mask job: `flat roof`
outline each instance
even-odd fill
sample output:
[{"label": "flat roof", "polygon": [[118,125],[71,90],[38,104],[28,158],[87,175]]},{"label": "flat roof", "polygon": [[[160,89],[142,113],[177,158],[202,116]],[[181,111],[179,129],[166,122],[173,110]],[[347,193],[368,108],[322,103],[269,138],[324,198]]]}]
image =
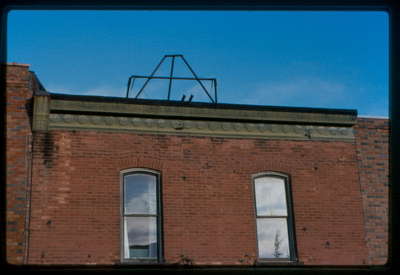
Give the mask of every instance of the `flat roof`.
[{"label": "flat roof", "polygon": [[334,114],[341,115],[357,116],[357,110],[353,109],[320,108],[302,107],[277,106],[261,105],[236,104],[218,103],[194,102],[190,102],[171,100],[141,99],[117,97],[97,96],[76,95],[53,93],[49,93],[51,98],[51,99],[62,100],[77,101],[113,103],[132,104],[148,105],[167,106],[177,106],[199,108],[222,109],[244,110],[265,111],[281,111],[285,112],[308,113]]}]

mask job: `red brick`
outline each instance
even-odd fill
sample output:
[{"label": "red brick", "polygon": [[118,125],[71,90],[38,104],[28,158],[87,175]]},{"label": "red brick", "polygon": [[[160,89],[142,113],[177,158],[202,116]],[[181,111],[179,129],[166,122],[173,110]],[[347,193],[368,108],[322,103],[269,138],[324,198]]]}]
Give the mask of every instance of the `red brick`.
[{"label": "red brick", "polygon": [[[368,258],[368,263],[372,265],[382,265],[386,263],[388,255],[388,178],[389,168],[388,157],[389,151],[388,147],[389,137],[389,123],[388,119],[359,118],[355,128],[357,140],[357,153],[360,175],[361,192],[363,197],[365,228],[368,249],[369,253]],[[370,146],[374,144],[379,144],[380,147]],[[378,217],[378,223],[375,222]]]},{"label": "red brick", "polygon": [[[7,246],[7,262],[14,264],[20,264],[24,262],[25,248],[25,233],[26,201],[19,201],[15,198],[25,197],[27,193],[26,184],[20,184],[24,181],[29,181],[28,164],[29,166],[29,147],[28,138],[31,134],[31,127],[28,116],[26,106],[30,101],[32,97],[32,92],[29,88],[30,74],[26,65],[10,65],[8,66],[2,65],[6,72],[6,110],[7,114],[6,119],[6,144],[7,174],[6,178],[7,182],[6,187],[7,209],[6,241],[15,244],[11,246]],[[10,226],[10,222],[15,224]]]},{"label": "red brick", "polygon": [[[120,226],[119,205],[120,188],[119,175],[121,170],[133,167],[143,167],[158,170],[162,173],[165,260],[169,263],[176,262],[181,254],[185,254],[196,263],[211,264],[217,262],[224,264],[240,264],[239,260],[246,254],[256,255],[256,237],[251,175],[263,171],[279,171],[291,175],[299,259],[306,264],[363,264],[367,258],[367,250],[365,245],[361,195],[359,191],[357,158],[355,144],[346,142],[297,141],[218,138],[219,146],[214,146],[215,139],[207,137],[193,137],[165,136],[161,145],[158,135],[126,133],[88,132],[52,131],[54,145],[58,145],[51,157],[52,167],[47,167],[42,160],[47,159],[40,150],[45,138],[44,134],[35,135],[34,149],[37,154],[34,166],[32,207],[41,211],[32,213],[32,225],[36,225],[41,230],[32,232],[30,248],[30,263],[82,263],[113,264],[119,257],[107,257],[107,253],[118,255],[120,250],[119,233]],[[44,216],[51,217],[52,226],[46,226],[40,219]],[[186,156],[188,151],[194,152],[195,160],[188,160]],[[326,240],[332,244],[328,252],[324,247]],[[35,251],[46,251],[45,258]],[[71,258],[63,257],[67,252],[75,256]],[[82,237],[87,245],[79,245]],[[45,185],[47,191],[39,192]],[[300,147],[308,149],[299,152]],[[96,151],[96,161],[92,160]],[[273,150],[260,150],[260,147]],[[336,254],[342,257],[331,257]]]},{"label": "red brick", "polygon": [[[184,254],[196,264],[252,264],[256,254],[256,230],[251,175],[265,171],[277,171],[291,175],[296,240],[299,262],[306,264],[352,265],[385,263],[387,243],[387,186],[388,160],[387,143],[388,133],[387,120],[359,119],[356,127],[356,142],[326,141],[265,140],[257,139],[200,137],[92,131],[76,131],[58,130],[34,133],[32,145],[27,139],[31,134],[29,111],[25,107],[32,95],[29,70],[26,66],[7,66],[7,104],[7,136],[7,260],[13,263],[23,263],[27,245],[25,241],[26,202],[31,202],[31,208],[28,264],[118,264],[120,255],[120,171],[129,168],[142,167],[160,171],[162,179],[163,233],[166,263],[177,263]],[[32,198],[27,200],[29,194],[26,183],[32,183]],[[29,164],[32,164],[32,178],[30,182],[28,171]]]}]

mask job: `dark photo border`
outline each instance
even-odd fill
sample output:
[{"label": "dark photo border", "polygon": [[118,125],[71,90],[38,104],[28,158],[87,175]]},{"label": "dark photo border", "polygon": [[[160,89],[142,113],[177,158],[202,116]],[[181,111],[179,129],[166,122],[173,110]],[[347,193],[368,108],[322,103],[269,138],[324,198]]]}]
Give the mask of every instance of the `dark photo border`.
[{"label": "dark photo border", "polygon": [[[377,272],[382,273],[391,272],[396,269],[398,263],[400,243],[398,238],[399,226],[397,211],[400,199],[399,185],[393,183],[400,183],[399,152],[400,131],[398,125],[400,109],[400,1],[382,0],[321,0],[305,1],[285,0],[237,1],[233,0],[227,1],[187,1],[177,0],[173,1],[151,0],[134,1],[124,0],[83,1],[67,0],[2,0],[0,15],[1,28],[0,37],[0,63],[5,65],[7,54],[7,14],[12,10],[163,10],[271,10],[306,11],[383,11],[388,13],[389,19],[389,121],[390,125],[389,144],[389,219],[388,242],[388,262],[381,266],[339,266],[329,265],[319,266],[305,265],[239,267],[233,266],[191,266],[187,267],[150,265],[146,266],[112,266],[58,265],[46,266],[24,265],[11,265],[6,262],[6,238],[5,234],[6,214],[6,162],[5,157],[0,174],[2,178],[1,183],[1,213],[2,230],[0,230],[1,238],[0,242],[1,246],[2,265],[9,271],[62,271],[126,271],[151,272],[155,271],[199,273],[203,272],[250,273],[269,273],[273,274],[290,273],[314,274],[325,273],[338,273],[353,274]],[[5,98],[5,74],[2,68],[0,72],[2,113],[1,119],[3,143],[1,157],[5,156],[6,131]]]}]

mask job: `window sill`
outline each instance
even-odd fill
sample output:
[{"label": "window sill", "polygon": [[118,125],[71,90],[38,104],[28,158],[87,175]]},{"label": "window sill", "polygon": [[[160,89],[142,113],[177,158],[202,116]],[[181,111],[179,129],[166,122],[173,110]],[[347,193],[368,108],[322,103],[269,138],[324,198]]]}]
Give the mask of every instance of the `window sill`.
[{"label": "window sill", "polygon": [[124,259],[119,262],[119,264],[124,265],[159,265],[164,263],[156,259]]},{"label": "window sill", "polygon": [[[163,261],[159,261],[156,259],[124,259],[117,263],[119,265],[129,265],[133,266],[137,265],[144,266],[155,266],[153,267],[160,266],[172,266],[170,267],[179,266],[187,266],[182,264],[174,263],[167,263]],[[258,259],[254,264],[254,266],[293,266],[304,265],[304,263],[297,260],[276,260],[262,259]]]},{"label": "window sill", "polygon": [[176,263],[170,263],[155,261],[147,261],[141,260],[143,261],[133,260],[123,260],[125,261],[116,262],[115,265],[123,267],[136,268],[143,268],[148,269],[157,268],[155,269],[162,268],[179,268],[196,267],[195,265],[191,265]]},{"label": "window sill", "polygon": [[255,266],[280,266],[297,265],[304,265],[304,263],[297,260],[275,260],[259,259],[255,261]]}]

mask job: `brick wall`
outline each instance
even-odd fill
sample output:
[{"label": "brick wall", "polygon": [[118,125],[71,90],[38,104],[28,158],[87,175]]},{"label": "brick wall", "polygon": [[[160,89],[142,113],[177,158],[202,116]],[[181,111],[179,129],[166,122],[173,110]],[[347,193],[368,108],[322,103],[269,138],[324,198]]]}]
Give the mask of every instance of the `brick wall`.
[{"label": "brick wall", "polygon": [[[388,120],[382,119],[359,118],[356,127],[356,142],[267,140],[200,137],[83,131],[60,131],[38,132],[34,134],[33,156],[31,153],[31,118],[32,76],[27,65],[11,64],[6,67],[7,85],[6,177],[7,221],[6,227],[7,261],[14,264],[24,263],[24,255],[29,255],[29,263],[85,264],[114,264],[120,261],[120,171],[127,168],[142,167],[160,171],[162,179],[165,260],[169,263],[178,262],[183,254],[197,264],[250,264],[256,254],[256,238],[251,175],[265,171],[277,171],[291,175],[298,256],[303,264],[384,264],[387,258],[388,150]],[[27,207],[29,200],[30,171],[32,171],[32,209],[29,254],[25,252],[27,236],[25,230]]]},{"label": "brick wall", "polygon": [[30,100],[32,96],[31,81],[31,74],[28,70],[28,65],[14,64],[10,64],[2,67],[6,70],[6,152],[6,201],[6,246],[7,262],[14,264],[23,264],[25,248],[25,222],[26,216],[27,188],[29,181],[30,145],[31,128],[29,115],[31,111],[31,105]]},{"label": "brick wall", "polygon": [[368,263],[375,265],[386,264],[388,253],[388,177],[389,167],[388,158],[389,150],[388,152],[389,130],[388,119],[359,118],[356,126],[357,144],[357,153],[359,161],[360,178],[361,190],[363,198],[365,222],[365,226],[367,245],[369,249]]},{"label": "brick wall", "polygon": [[350,142],[269,140],[202,137],[85,131],[68,131],[58,130],[35,134],[34,149],[31,231],[31,240],[29,248],[29,264],[118,264],[120,259],[120,171],[128,168],[141,167],[160,171],[162,179],[164,238],[165,259],[168,264],[180,261],[180,254],[190,258],[194,264],[250,264],[256,255],[256,234],[251,175],[265,171],[278,171],[291,175],[298,256],[303,264],[365,264],[369,258],[365,242],[363,214],[355,144]]}]

